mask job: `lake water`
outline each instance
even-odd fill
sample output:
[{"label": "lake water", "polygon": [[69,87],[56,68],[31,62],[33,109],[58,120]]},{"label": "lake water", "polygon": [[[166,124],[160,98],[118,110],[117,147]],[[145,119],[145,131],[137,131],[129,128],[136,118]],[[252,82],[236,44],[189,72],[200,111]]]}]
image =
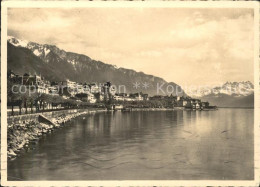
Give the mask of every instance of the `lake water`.
[{"label": "lake water", "polygon": [[191,179],[220,180],[250,180],[254,178],[254,124],[254,109],[220,109],[216,111],[152,111],[114,112],[98,113],[91,115],[79,117],[67,123],[65,127],[57,130],[41,139],[34,150],[22,154],[14,160],[8,162],[8,180],[121,180],[125,179],[132,180],[187,180]]}]

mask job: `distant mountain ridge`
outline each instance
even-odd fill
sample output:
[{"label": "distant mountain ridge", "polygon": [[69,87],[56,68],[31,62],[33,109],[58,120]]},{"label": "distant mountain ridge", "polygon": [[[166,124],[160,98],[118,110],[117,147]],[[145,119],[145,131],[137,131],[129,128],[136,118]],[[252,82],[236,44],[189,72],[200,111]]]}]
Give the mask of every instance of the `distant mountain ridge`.
[{"label": "distant mountain ridge", "polygon": [[237,96],[237,97],[242,96],[247,96],[253,93],[254,91],[254,85],[249,81],[244,81],[240,82],[227,82],[222,85],[223,86],[209,87],[201,87],[197,89],[189,91],[188,95],[195,97],[201,97],[213,94],[214,95],[223,94]]},{"label": "distant mountain ridge", "polygon": [[[67,79],[78,82],[95,82],[100,83],[110,81],[115,85],[125,85],[127,93],[133,93],[142,91],[151,95],[163,94],[163,92],[158,93],[157,90],[158,85],[164,85],[160,87],[166,91],[166,87],[169,85],[182,91],[181,96],[186,94],[178,85],[173,82],[167,82],[163,79],[152,75],[148,75],[142,72],[137,72],[131,69],[119,68],[113,65],[103,63],[103,62],[94,60],[85,55],[65,51],[53,45],[43,44],[21,40],[11,36],[8,36],[8,68],[19,74],[24,74],[25,72],[33,74],[40,74],[47,79],[51,81],[61,81]],[[148,87],[143,85],[145,82]]]},{"label": "distant mountain ridge", "polygon": [[249,81],[244,81],[240,82],[227,82],[221,86],[214,87],[212,88],[208,87],[200,88],[200,89],[187,92],[187,94],[193,97],[203,99],[201,100],[209,101],[212,105],[216,105],[220,107],[254,107],[254,85]]}]

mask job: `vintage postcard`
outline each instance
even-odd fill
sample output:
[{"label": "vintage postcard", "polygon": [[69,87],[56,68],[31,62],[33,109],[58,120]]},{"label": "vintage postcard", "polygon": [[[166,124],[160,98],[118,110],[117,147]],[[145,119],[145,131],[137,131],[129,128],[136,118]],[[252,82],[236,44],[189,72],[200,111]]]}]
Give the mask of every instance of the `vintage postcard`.
[{"label": "vintage postcard", "polygon": [[128,186],[206,186],[259,186],[259,181],[259,9],[258,2],[127,2],[67,2],[3,1],[1,12],[1,185],[6,186]]}]

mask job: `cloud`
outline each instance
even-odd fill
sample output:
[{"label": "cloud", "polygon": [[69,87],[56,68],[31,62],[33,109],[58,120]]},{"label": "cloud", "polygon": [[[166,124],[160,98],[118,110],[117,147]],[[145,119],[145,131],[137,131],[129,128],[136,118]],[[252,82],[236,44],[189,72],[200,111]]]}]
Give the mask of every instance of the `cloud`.
[{"label": "cloud", "polygon": [[253,9],[183,9],[157,8],[144,9],[132,8],[119,9],[113,8],[81,8],[79,9],[10,9],[8,12],[8,33],[22,39],[43,43],[53,44],[65,50],[85,54],[93,59],[99,60],[122,67],[129,68],[162,77],[166,80],[176,82],[180,84],[193,84],[197,83],[206,84],[223,80],[223,82],[243,79],[253,81]]}]

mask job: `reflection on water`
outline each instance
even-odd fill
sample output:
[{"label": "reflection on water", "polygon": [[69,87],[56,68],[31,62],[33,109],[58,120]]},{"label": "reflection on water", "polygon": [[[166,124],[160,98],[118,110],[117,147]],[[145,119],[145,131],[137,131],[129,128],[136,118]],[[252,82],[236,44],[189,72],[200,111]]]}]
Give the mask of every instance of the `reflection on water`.
[{"label": "reflection on water", "polygon": [[156,111],[114,112],[100,113],[90,116],[80,117],[70,122],[63,128],[58,130],[42,139],[33,150],[22,155],[16,159],[8,162],[8,180],[111,180],[132,179],[143,180],[147,179],[154,180],[204,179],[227,180],[250,180],[254,178],[253,161],[253,109],[221,109],[217,111]]}]

